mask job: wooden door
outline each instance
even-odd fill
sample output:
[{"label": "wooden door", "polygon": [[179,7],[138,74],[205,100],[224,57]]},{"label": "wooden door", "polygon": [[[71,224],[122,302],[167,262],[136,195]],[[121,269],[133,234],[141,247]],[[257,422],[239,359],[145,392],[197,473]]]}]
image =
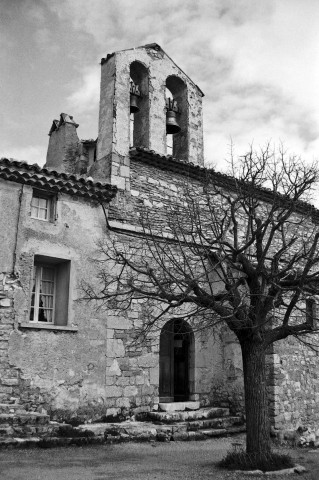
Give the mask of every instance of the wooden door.
[{"label": "wooden door", "polygon": [[188,400],[189,396],[189,380],[188,369],[189,347],[189,338],[187,334],[179,335],[181,334],[175,334],[174,337],[174,401],[183,401]]},{"label": "wooden door", "polygon": [[160,401],[165,402],[184,401],[189,399],[189,368],[190,336],[189,332],[182,321],[169,321],[163,328],[160,338],[160,360],[159,393]]},{"label": "wooden door", "polygon": [[159,387],[159,394],[161,402],[174,402],[174,341],[173,324],[169,324],[164,327],[160,337],[160,364]]}]

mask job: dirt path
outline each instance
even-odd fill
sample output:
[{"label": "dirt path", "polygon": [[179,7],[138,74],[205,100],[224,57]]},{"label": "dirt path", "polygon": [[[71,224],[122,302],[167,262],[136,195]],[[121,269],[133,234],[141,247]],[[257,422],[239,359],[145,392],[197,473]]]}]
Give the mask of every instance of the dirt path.
[{"label": "dirt path", "polygon": [[[0,480],[146,480],[218,480],[247,478],[252,479],[263,478],[259,476],[247,477],[241,475],[218,470],[214,464],[224,456],[234,438],[228,439],[214,439],[196,442],[178,442],[146,444],[127,444],[81,447],[56,448],[45,450],[38,449],[20,450],[6,450],[0,451]],[[312,470],[300,477],[304,480],[319,480],[319,453],[309,453],[302,450],[291,450],[290,453],[302,464]]]}]

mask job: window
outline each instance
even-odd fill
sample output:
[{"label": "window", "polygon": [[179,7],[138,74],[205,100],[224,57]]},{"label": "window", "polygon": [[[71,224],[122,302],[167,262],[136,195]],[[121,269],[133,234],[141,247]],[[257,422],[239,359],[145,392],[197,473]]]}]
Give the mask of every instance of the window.
[{"label": "window", "polygon": [[30,318],[30,322],[60,325],[67,325],[68,321],[69,288],[70,266],[70,261],[41,256],[36,256],[34,264],[31,293]]},{"label": "window", "polygon": [[55,286],[55,268],[42,265],[35,265],[34,268],[33,282],[31,302],[30,321],[48,322],[52,323],[54,316]]},{"label": "window", "polygon": [[49,193],[35,190],[34,189],[31,204],[31,217],[34,218],[46,221],[55,221],[55,197]]},{"label": "window", "polygon": [[315,326],[316,318],[316,303],[314,299],[313,298],[309,298],[307,299],[306,300],[306,322],[309,324],[314,328],[316,325]]}]

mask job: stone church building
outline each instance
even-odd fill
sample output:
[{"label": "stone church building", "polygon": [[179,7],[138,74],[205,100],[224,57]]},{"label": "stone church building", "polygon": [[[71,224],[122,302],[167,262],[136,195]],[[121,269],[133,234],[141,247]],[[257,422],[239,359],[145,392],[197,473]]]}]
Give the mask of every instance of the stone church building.
[{"label": "stone church building", "polygon": [[[229,407],[234,413],[243,410],[243,384],[240,348],[232,334],[224,330],[215,335],[192,331],[187,322],[182,326],[185,333],[181,339],[172,327],[171,335],[160,335],[158,340],[132,349],[130,337],[140,322],[141,309],[138,303],[121,314],[96,308],[92,303],[82,302],[81,283],[94,281],[94,266],[91,261],[96,251],[96,243],[109,230],[121,240],[137,234],[135,213],[138,205],[147,205],[156,215],[165,202],[175,202],[177,193],[176,183],[185,176],[193,179],[204,168],[203,147],[202,91],[156,43],[111,54],[101,60],[101,85],[98,139],[79,140],[77,133],[77,124],[71,115],[63,113],[51,125],[46,163],[43,168],[14,160],[0,159],[0,377],[0,405],[18,407],[28,412],[48,413],[53,419],[66,420],[77,417],[80,421],[128,417],[146,413],[157,408],[160,402],[194,401],[204,405]],[[287,339],[269,358],[269,399],[273,426],[312,425],[319,416],[319,381],[316,356]],[[307,366],[301,370],[300,363]]]}]

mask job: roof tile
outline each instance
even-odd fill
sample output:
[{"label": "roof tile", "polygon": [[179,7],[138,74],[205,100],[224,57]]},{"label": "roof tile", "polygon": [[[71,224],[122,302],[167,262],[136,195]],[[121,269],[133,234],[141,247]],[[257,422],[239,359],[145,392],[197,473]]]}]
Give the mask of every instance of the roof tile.
[{"label": "roof tile", "polygon": [[66,193],[71,195],[78,196],[100,201],[111,201],[117,193],[117,187],[106,183],[96,182],[89,180],[87,181],[85,177],[69,174],[57,172],[57,171],[39,167],[37,164],[30,164],[23,162],[2,158],[0,161],[0,178],[19,183],[34,186],[50,191],[57,192]]}]

